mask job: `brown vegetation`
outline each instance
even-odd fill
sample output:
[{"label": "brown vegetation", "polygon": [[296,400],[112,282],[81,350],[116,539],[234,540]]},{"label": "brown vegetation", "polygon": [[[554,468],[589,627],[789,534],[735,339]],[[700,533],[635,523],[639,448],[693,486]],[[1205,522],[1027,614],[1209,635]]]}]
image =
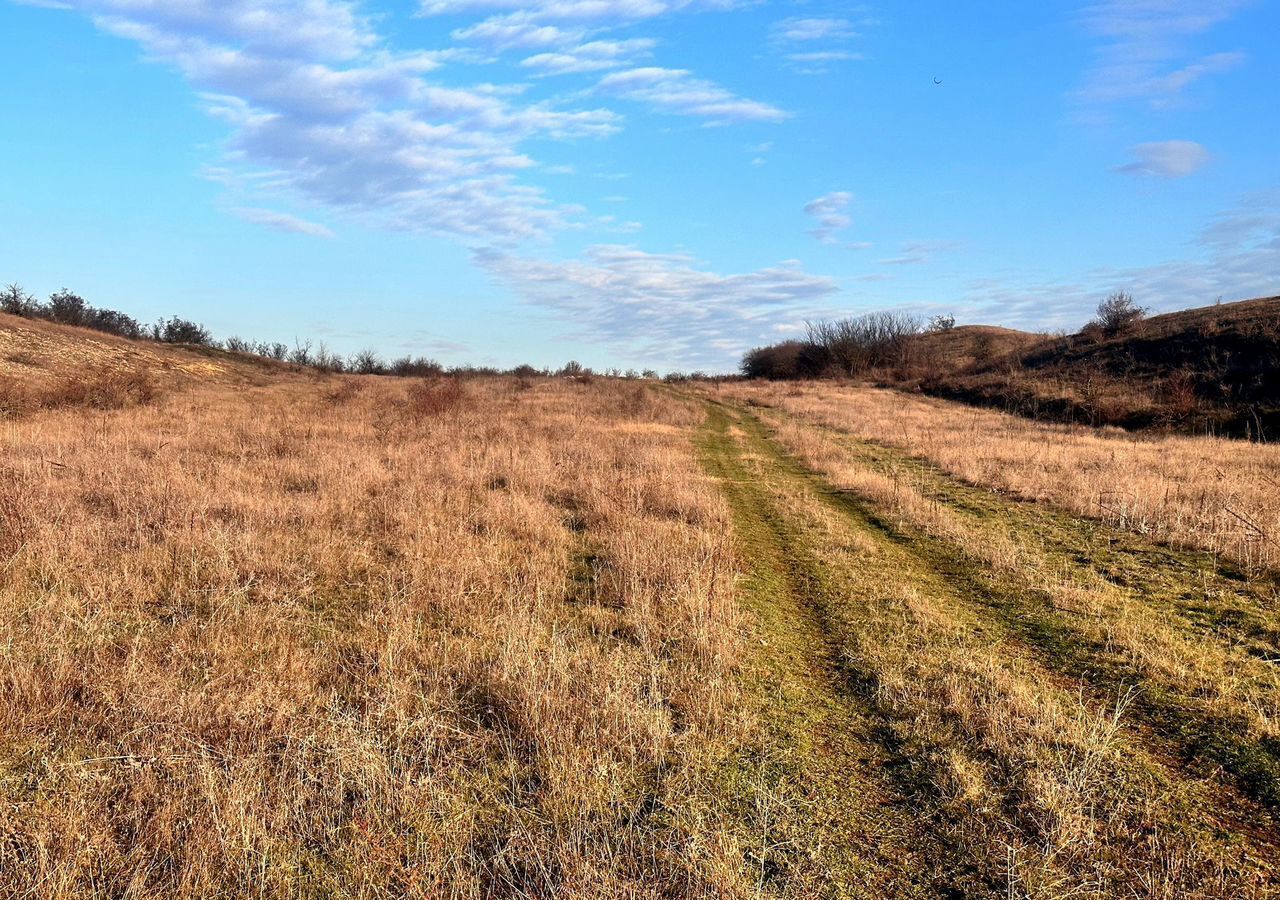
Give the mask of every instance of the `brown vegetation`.
[{"label": "brown vegetation", "polygon": [[502,894],[663,896],[733,892],[743,876],[731,835],[705,807],[704,770],[726,739],[737,638],[722,503],[698,473],[687,434],[702,412],[670,397],[636,399],[623,385],[544,383],[524,391],[495,379],[457,387],[373,380],[350,392],[303,380],[245,389],[192,388],[180,400],[120,409],[89,422],[73,409],[34,412],[7,428],[0,488],[4,580],[0,598],[0,891],[44,896],[383,895],[486,897]]},{"label": "brown vegetation", "polygon": [[1274,493],[1280,459],[1269,446],[1056,426],[899,392],[832,384],[660,385],[570,371],[563,377],[328,376],[243,364],[232,354],[106,340],[41,323],[0,332],[0,365],[25,404],[5,421],[0,483],[0,893],[6,896],[556,898],[1274,896],[1280,888],[1280,699]]},{"label": "brown vegetation", "polygon": [[804,421],[837,428],[859,438],[892,445],[935,464],[970,483],[1049,503],[1181,547],[1198,547],[1223,555],[1251,569],[1280,567],[1280,447],[1241,443],[1221,438],[1131,434],[1125,431],[1031,422],[1017,416],[884,389],[826,383],[806,385],[733,385],[723,388],[727,395],[751,402],[768,404]]}]

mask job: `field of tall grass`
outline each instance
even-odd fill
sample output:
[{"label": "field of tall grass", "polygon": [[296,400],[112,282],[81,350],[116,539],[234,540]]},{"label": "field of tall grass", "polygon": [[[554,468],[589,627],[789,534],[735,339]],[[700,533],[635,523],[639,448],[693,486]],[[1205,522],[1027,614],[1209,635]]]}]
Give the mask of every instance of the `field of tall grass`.
[{"label": "field of tall grass", "polygon": [[813,897],[1267,897],[1280,893],[1280,625],[1274,447],[1051,426],[913,396],[848,385],[685,385],[593,377],[383,377],[324,375],[112,340],[81,344],[71,329],[0,332],[0,594],[0,897],[804,898]]},{"label": "field of tall grass", "polygon": [[109,410],[80,405],[32,412],[4,424],[0,485],[0,893],[10,896],[623,896],[718,895],[735,890],[741,866],[730,836],[696,800],[704,761],[731,739],[737,630],[725,505],[697,468],[688,434],[703,416],[699,407],[633,384],[499,381],[406,383],[350,378],[231,389],[215,385]]}]

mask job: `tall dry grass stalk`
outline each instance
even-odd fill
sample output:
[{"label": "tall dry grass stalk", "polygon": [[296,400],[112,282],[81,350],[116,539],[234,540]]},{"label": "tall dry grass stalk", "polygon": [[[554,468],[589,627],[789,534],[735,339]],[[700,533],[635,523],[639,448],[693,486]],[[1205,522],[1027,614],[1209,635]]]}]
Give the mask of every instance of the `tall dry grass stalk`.
[{"label": "tall dry grass stalk", "polygon": [[1280,568],[1280,447],[1215,438],[1135,434],[1119,430],[1045,424],[1002,413],[889,390],[825,383],[797,385],[746,383],[722,387],[724,396],[773,406],[803,420],[836,428],[859,438],[888,444],[925,458],[966,481],[1035,499],[1179,546],[1203,549],[1229,557],[1249,570]]},{"label": "tall dry grass stalk", "polygon": [[699,787],[703,763],[731,734],[732,671],[738,651],[726,509],[698,471],[689,440],[702,412],[647,388],[602,381],[590,385],[492,380],[439,390],[371,378],[231,388],[210,385],[117,411],[41,410],[5,424],[0,439],[0,894],[48,897],[345,896],[723,896],[740,892],[741,856]]}]

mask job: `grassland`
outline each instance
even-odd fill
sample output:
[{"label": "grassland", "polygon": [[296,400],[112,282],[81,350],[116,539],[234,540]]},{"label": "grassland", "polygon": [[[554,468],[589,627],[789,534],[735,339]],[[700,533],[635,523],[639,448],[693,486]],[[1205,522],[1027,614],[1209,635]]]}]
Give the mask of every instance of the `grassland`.
[{"label": "grassland", "polygon": [[[309,375],[238,359],[114,341],[83,345],[78,331],[0,329],[0,358],[11,396],[0,441],[0,896],[33,897],[1265,897],[1280,894],[1280,610],[1272,535],[1280,460],[1268,446],[1048,426],[937,401],[846,385],[695,387],[606,379],[404,379]],[[107,354],[112,366],[75,369],[74,353]]]}]

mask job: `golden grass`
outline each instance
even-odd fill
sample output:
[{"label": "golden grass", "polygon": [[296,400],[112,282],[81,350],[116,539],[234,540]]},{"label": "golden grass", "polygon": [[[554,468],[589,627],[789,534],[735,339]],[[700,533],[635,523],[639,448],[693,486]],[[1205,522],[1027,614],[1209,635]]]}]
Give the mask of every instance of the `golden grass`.
[{"label": "golden grass", "polygon": [[[1067,676],[1016,627],[1002,620],[964,578],[956,579],[930,542],[916,540],[912,530],[881,529],[845,494],[831,494],[828,484],[856,492],[870,500],[869,509],[895,513],[948,540],[970,528],[972,546],[991,536],[891,482],[850,463],[850,455],[814,428],[774,417],[772,438],[752,438],[752,430],[734,430],[745,459],[788,528],[814,579],[825,585],[822,613],[855,678],[866,683],[901,746],[907,768],[930,785],[917,808],[995,884],[1001,896],[1057,898],[1071,896],[1219,897],[1268,896],[1269,870],[1256,871],[1251,849],[1242,853],[1238,835],[1221,842],[1222,817],[1236,816],[1232,796],[1182,769],[1160,742],[1130,725],[1130,707],[1148,687],[1147,681],[1117,688]],[[993,554],[1034,579],[1042,574],[1016,545],[1011,558],[998,547]],[[1218,653],[1196,670],[1203,675],[1229,654],[1208,640],[1196,650]],[[773,450],[773,443],[826,477],[788,470],[788,457]],[[1144,636],[1192,642],[1162,623]],[[1114,624],[1114,610],[1099,610],[1102,631]],[[975,551],[971,561],[979,572],[988,562]],[[1233,683],[1223,674],[1223,704]],[[1084,648],[1097,634],[1077,635]],[[1250,671],[1269,679],[1262,662]],[[1268,821],[1255,810],[1238,815]],[[1247,662],[1230,656],[1237,669]]]},{"label": "golden grass", "polygon": [[1039,423],[1006,414],[895,391],[829,383],[797,385],[742,383],[722,387],[723,396],[774,406],[802,420],[837,428],[857,437],[898,447],[931,461],[968,482],[1051,503],[1077,514],[1090,516],[1176,546],[1200,548],[1224,555],[1252,571],[1280,566],[1280,447],[1206,437],[1161,436]]},{"label": "golden grass", "polygon": [[700,787],[702,760],[738,726],[730,716],[738,638],[724,506],[698,472],[689,441],[701,410],[634,384],[473,381],[444,403],[403,382],[353,378],[244,388],[202,387],[120,411],[38,411],[4,426],[0,508],[0,893],[47,897],[364,896],[723,896],[742,892],[741,855]]},{"label": "golden grass", "polygon": [[1221,720],[1242,722],[1254,738],[1280,740],[1280,672],[1274,664],[1234,638],[1194,628],[1158,597],[1121,587],[1087,566],[1068,567],[1043,548],[1040,535],[1023,531],[1017,522],[965,514],[937,501],[918,475],[903,467],[887,473],[874,470],[833,433],[784,418],[772,419],[780,445],[840,488],[854,492],[958,550],[971,564],[1021,586],[1023,594],[1042,591],[1061,615],[1061,626],[1081,645],[1108,648],[1148,682],[1162,685]]}]

